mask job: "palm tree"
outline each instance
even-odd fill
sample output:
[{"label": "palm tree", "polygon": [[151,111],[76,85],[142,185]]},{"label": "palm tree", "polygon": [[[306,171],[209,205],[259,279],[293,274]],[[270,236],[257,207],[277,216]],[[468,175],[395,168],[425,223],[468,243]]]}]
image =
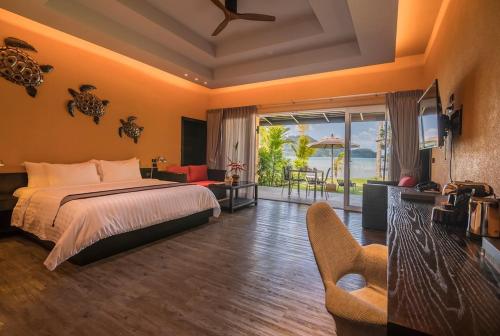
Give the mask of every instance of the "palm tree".
[{"label": "palm tree", "polygon": [[309,158],[316,152],[316,149],[309,147],[310,139],[305,135],[300,135],[297,140],[297,144],[291,146],[295,154],[296,158],[294,161],[295,168],[303,168],[307,166]]},{"label": "palm tree", "polygon": [[288,142],[286,141],[288,129],[282,126],[271,126],[269,127],[261,127],[259,130],[260,140],[258,173],[262,183],[267,183],[271,185],[274,185],[277,179],[281,174],[282,168],[286,165],[287,161],[284,157],[283,153],[284,145]]}]

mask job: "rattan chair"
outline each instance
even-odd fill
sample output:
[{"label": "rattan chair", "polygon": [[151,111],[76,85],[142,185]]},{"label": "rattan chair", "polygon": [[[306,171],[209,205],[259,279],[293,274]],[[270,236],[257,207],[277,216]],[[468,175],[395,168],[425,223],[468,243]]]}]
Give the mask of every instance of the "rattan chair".
[{"label": "rattan chair", "polygon": [[[372,335],[382,334],[386,333],[387,315],[387,248],[382,245],[375,244],[362,247],[352,236],[331,207],[325,202],[312,204],[307,213],[307,226],[310,241],[314,254],[326,291],[326,308],[336,319],[338,335],[350,334],[356,334],[356,329],[361,334],[368,332]],[[354,273],[362,275],[366,281],[366,286],[360,289],[349,292],[337,286],[337,282],[345,275]],[[348,333],[341,333],[340,324],[344,330],[350,329]]]}]

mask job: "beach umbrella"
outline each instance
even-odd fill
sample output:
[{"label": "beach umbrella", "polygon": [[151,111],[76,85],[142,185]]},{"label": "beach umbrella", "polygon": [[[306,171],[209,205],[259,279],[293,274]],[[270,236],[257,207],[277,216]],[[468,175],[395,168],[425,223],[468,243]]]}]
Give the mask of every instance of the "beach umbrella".
[{"label": "beach umbrella", "polygon": [[[316,142],[310,143],[308,147],[315,148],[331,149],[331,165],[332,171],[333,173],[334,158],[333,153],[334,149],[339,148],[343,148],[345,147],[344,143],[345,143],[344,139],[337,137],[332,134],[331,136],[322,138],[322,139]],[[356,148],[360,147],[358,144],[352,143],[351,144],[350,148]]]}]

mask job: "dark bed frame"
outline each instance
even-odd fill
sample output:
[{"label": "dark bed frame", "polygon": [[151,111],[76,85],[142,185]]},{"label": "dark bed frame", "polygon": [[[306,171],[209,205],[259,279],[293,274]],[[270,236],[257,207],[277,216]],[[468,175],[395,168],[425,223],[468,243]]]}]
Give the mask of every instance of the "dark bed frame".
[{"label": "dark bed frame", "polygon": [[[72,263],[79,265],[85,265],[104,258],[132,249],[145,244],[153,242],[179,232],[207,223],[214,210],[210,209],[181,218],[161,223],[144,228],[112,236],[101,240],[84,249],[68,260]],[[0,192],[6,194],[12,194],[16,189],[27,185],[27,177],[24,171],[19,173],[0,173]],[[27,232],[20,230],[25,236],[35,241],[45,248],[52,249],[54,245],[54,242],[41,240],[37,237]],[[141,169],[141,173],[145,178],[151,169]]]}]

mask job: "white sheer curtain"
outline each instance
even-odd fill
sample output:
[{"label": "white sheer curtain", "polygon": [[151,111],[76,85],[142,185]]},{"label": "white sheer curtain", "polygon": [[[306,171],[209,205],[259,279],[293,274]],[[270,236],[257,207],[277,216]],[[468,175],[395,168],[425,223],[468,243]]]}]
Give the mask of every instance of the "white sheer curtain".
[{"label": "white sheer curtain", "polygon": [[[221,154],[224,162],[224,169],[226,169],[230,159],[239,161],[247,165],[247,170],[240,174],[240,181],[255,181],[256,147],[256,122],[257,106],[243,106],[245,107],[227,108],[223,109],[222,134]],[[238,149],[235,153],[234,147],[238,142]]]}]

